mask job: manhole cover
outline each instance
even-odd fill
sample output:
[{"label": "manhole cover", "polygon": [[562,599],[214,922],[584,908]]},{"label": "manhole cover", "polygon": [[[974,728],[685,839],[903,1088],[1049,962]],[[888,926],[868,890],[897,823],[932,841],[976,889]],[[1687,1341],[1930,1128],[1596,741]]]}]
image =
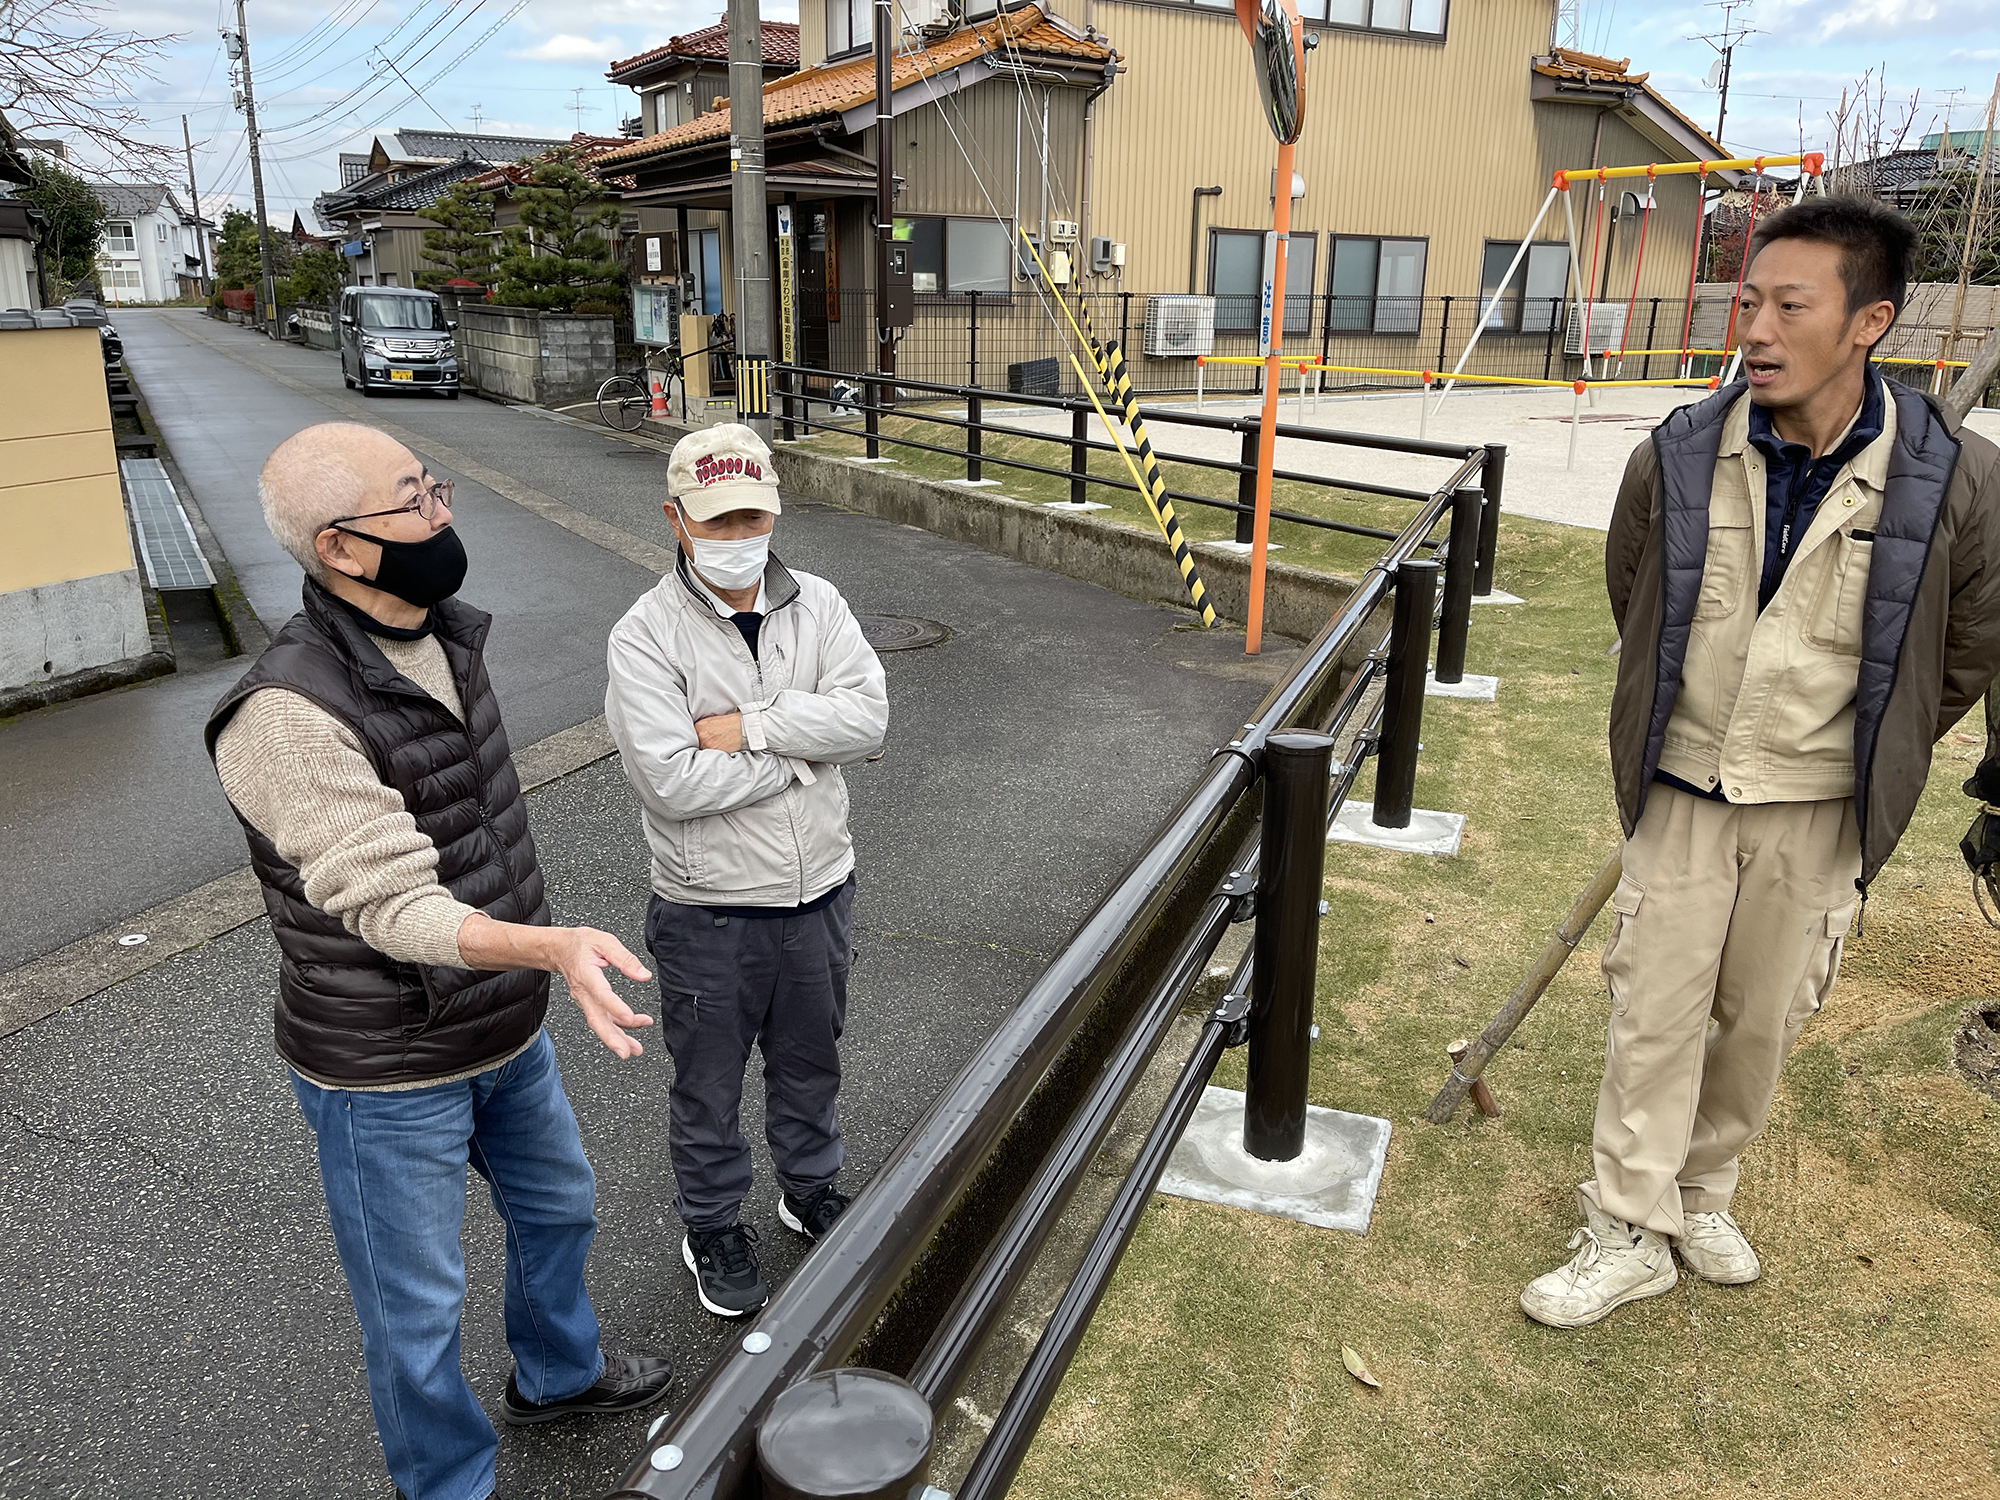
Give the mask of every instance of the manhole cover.
[{"label": "manhole cover", "polygon": [[951,633],[946,626],[934,621],[917,617],[863,614],[856,617],[866,640],[877,651],[907,650],[931,646],[949,638]]}]

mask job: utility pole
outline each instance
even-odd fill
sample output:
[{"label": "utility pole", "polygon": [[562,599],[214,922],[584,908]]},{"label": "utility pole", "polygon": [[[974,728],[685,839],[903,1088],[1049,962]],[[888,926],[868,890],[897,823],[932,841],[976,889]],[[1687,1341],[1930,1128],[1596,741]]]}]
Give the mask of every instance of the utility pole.
[{"label": "utility pole", "polygon": [[[768,260],[764,130],[762,109],[763,53],[759,0],[728,0],[732,196],[731,200],[737,294],[736,350],[738,361],[753,360],[769,363],[771,324],[771,284]],[[751,417],[749,423],[768,444],[771,428],[768,397],[759,403],[763,414]],[[738,391],[744,391],[744,374],[739,370]]]},{"label": "utility pole", "polygon": [[245,113],[249,160],[252,174],[253,199],[258,237],[260,273],[260,306],[269,336],[280,337],[276,322],[275,282],[270,228],[268,223],[261,166],[260,140],[256,117],[244,0],[236,0],[237,31],[223,34],[227,53],[241,65],[241,107]]},{"label": "utility pole", "polygon": [[198,251],[199,268],[205,296],[208,289],[209,273],[206,251],[206,237],[203,229],[200,203],[197,189],[188,119],[184,113],[182,119],[190,198],[190,211],[195,221],[194,228]]},{"label": "utility pole", "polygon": [[[1750,35],[1760,34],[1757,30],[1735,24],[1735,13],[1749,5],[1752,0],[1711,0],[1711,7],[1723,12],[1722,28],[1718,34],[1693,36],[1687,39],[1702,41],[1718,54],[1718,62],[1711,67],[1707,81],[1712,87],[1719,83],[1720,91],[1717,127],[1713,138],[1722,145],[1734,48]],[[1711,236],[1710,216],[1705,205],[1699,228],[1700,248],[1697,259],[1702,278],[1706,279],[1709,243]],[[1757,183],[1753,178],[1752,193],[1757,192]]]},{"label": "utility pole", "polygon": [[[896,369],[896,334],[891,325],[889,272],[894,235],[893,106],[891,83],[891,56],[897,30],[893,0],[873,0],[873,51],[875,67],[876,125],[875,135],[877,243],[875,265],[876,366],[879,372],[893,376]],[[877,388],[876,402],[887,406],[893,394],[893,382]]]}]

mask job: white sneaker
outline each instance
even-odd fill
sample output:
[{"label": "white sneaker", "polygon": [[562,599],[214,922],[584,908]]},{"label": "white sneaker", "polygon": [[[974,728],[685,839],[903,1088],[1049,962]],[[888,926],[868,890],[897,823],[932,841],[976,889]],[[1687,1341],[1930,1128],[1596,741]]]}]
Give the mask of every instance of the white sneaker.
[{"label": "white sneaker", "polygon": [[1756,1281],[1762,1272],[1759,1259],[1731,1214],[1727,1212],[1701,1212],[1685,1214],[1685,1233],[1673,1243],[1690,1271],[1708,1282],[1727,1285],[1739,1285]]},{"label": "white sneaker", "polygon": [[1532,1281],[1520,1297],[1521,1309],[1533,1320],[1557,1328],[1579,1328],[1595,1323],[1625,1303],[1665,1293],[1676,1285],[1678,1277],[1668,1239],[1659,1234],[1613,1218],[1585,1199],[1586,1224],[1572,1235],[1568,1248],[1577,1252],[1569,1263]]}]

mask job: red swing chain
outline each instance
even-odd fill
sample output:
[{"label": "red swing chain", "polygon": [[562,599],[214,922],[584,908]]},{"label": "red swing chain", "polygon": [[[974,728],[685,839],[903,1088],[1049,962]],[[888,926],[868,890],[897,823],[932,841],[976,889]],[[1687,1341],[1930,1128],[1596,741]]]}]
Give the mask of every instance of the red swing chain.
[{"label": "red swing chain", "polygon": [[1691,328],[1694,305],[1693,293],[1696,282],[1703,239],[1705,196],[1705,181],[1709,168],[1708,161],[1702,161],[1699,166],[1695,204],[1696,214],[1687,285],[1679,373],[1685,379],[1691,368]]},{"label": "red swing chain", "polygon": [[1625,316],[1622,324],[1618,359],[1621,372],[1629,340],[1630,327],[1645,250],[1647,232],[1654,203],[1655,166],[1650,163],[1647,170],[1648,188],[1642,214],[1641,229]]},{"label": "red swing chain", "polygon": [[1605,181],[1601,168],[1598,174],[1597,201],[1593,233],[1593,251],[1590,270],[1584,289],[1583,323],[1580,340],[1584,361],[1585,374],[1588,379],[1591,355],[1591,312],[1595,296],[1603,229]]},{"label": "red swing chain", "polygon": [[1760,156],[1753,161],[1754,170],[1750,211],[1744,238],[1742,256],[1739,265],[1739,273],[1723,346],[1726,350],[1734,348],[1734,332],[1739,309],[1741,292],[1747,272],[1748,253],[1756,222],[1760,196],[1761,170],[1764,158]]}]

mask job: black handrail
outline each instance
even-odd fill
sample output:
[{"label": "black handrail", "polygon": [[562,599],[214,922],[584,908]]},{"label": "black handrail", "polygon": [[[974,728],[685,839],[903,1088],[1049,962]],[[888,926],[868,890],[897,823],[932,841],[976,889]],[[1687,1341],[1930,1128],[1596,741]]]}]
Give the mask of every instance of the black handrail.
[{"label": "black handrail", "polygon": [[[1446,484],[1424,504],[1234,741],[1217,752],[1201,780],[1100,901],[1013,1012],[904,1137],[861,1193],[758,1318],[756,1335],[719,1354],[680,1410],[658,1426],[617,1492],[620,1496],[737,1500],[754,1467],[756,1425],[776,1394],[817,1369],[843,1360],[868,1334],[1021,1110],[1141,947],[1259,774],[1264,739],[1279,729],[1324,715],[1338,674],[1391,589],[1393,570],[1422,547],[1457,491],[1478,477],[1487,450],[1473,447]],[[978,1324],[991,1318],[985,1303],[1007,1277],[981,1271],[988,1294],[958,1301],[934,1338],[934,1347],[963,1348],[978,1341]],[[934,1378],[965,1368],[965,1355],[921,1361]],[[1352,681],[1336,697],[1335,717],[1343,722],[1361,700]],[[1197,924],[1203,940],[1220,934],[1212,912]],[[1069,1136],[1095,1126],[1081,1110],[1070,1119]],[[1190,952],[1183,942],[1170,971],[1185,972]],[[1143,1014],[1159,1018],[1158,987]]]}]

